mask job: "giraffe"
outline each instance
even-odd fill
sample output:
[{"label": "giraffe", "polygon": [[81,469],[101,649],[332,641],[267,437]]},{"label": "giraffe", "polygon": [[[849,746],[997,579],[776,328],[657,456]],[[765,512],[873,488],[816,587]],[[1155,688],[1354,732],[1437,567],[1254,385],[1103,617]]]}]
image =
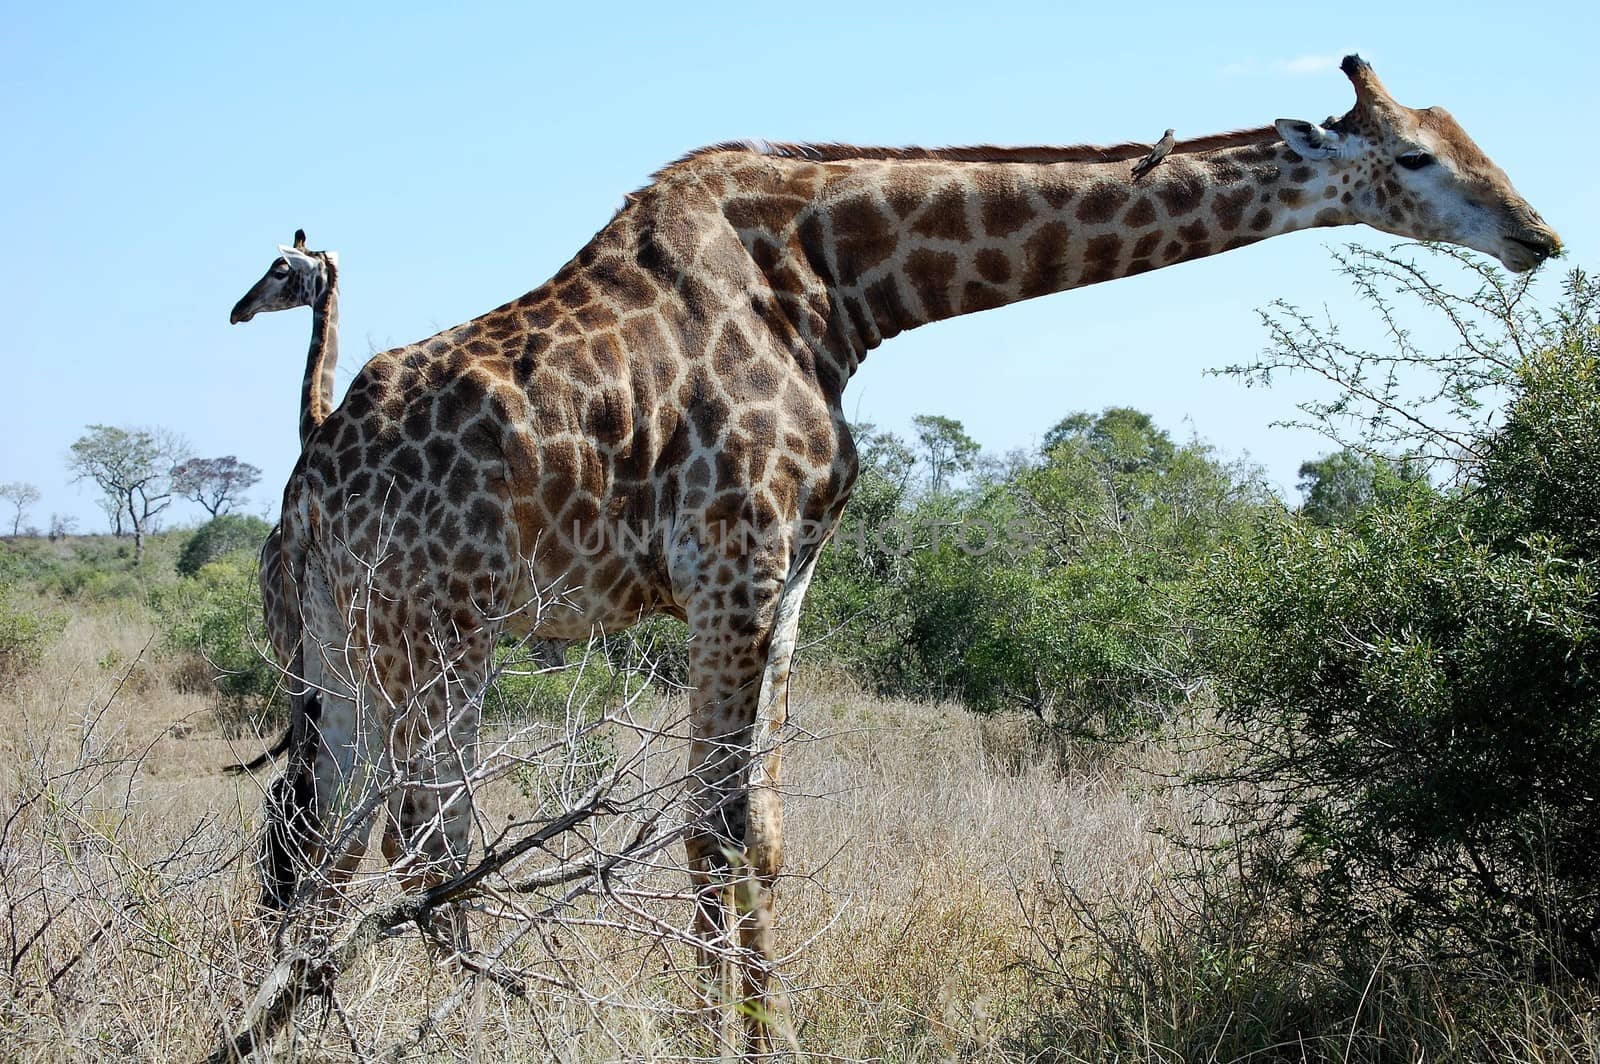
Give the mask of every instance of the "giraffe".
[{"label": "giraffe", "polygon": [[[283,246],[262,276],[232,308],[229,324],[248,322],[257,314],[309,306],[312,310],[312,327],[300,397],[298,424],[301,449],[333,407],[334,375],[338,358],[338,253],[308,250],[304,230],[296,230],[292,246]],[[280,738],[263,754],[245,763],[226,767],[224,772],[243,773],[265,768],[277,757],[292,751],[288,766],[267,788],[266,804],[269,811],[260,847],[265,904],[274,905],[293,880],[294,852],[302,847],[296,835],[306,830],[304,814],[311,798],[310,725],[321,707],[316,692],[296,688],[290,690],[291,720]],[[290,678],[302,674],[299,655],[302,641],[300,604],[282,575],[281,523],[270,532],[260,552],[259,581],[267,638],[279,665]]]},{"label": "giraffe", "polygon": [[[338,354],[338,252],[308,250],[304,230],[296,230],[292,246],[279,246],[279,253],[259,280],[237,301],[230,314],[230,324],[249,322],[259,313],[280,311],[308,305],[312,310],[312,329],[300,397],[298,426],[302,449],[333,407],[332,397]],[[288,666],[300,643],[298,606],[285,602],[277,566],[281,558],[280,527],[274,527],[261,551],[260,582],[269,640],[281,665]]]},{"label": "giraffe", "polygon": [[[1302,229],[1353,224],[1474,248],[1525,272],[1560,250],[1560,239],[1446,111],[1401,106],[1359,56],[1342,62],[1357,99],[1347,114],[1319,125],[1298,120],[1184,141],[1135,183],[1131,165],[1153,147],[913,148],[731,143],[698,150],[659,171],[548,283],[471,321],[369,360],[340,407],[312,432],[284,493],[282,563],[303,604],[305,677],[322,695],[307,817],[313,828],[385,777],[406,780],[386,799],[402,845],[428,876],[446,876],[469,852],[470,803],[462,785],[473,763],[478,691],[500,632],[579,638],[664,611],[689,625],[692,740],[688,769],[700,812],[686,845],[696,894],[695,926],[703,941],[740,949],[738,964],[708,963],[706,990],[744,1002],[746,1047],[769,1046],[775,880],[782,863],[780,747],[800,608],[820,552],[845,506],[858,470],[841,394],[861,360],[884,340],[927,323],[1197,259]],[[569,609],[542,612],[529,605],[547,588],[560,588]],[[359,857],[362,840],[334,858]]]}]

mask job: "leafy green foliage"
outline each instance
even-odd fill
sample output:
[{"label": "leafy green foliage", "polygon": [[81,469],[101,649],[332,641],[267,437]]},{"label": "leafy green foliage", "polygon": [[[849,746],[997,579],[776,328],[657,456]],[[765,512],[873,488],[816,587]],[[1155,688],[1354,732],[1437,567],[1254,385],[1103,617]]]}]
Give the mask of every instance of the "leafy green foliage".
[{"label": "leafy green foliage", "polygon": [[1570,554],[1588,559],[1600,558],[1600,479],[1593,468],[1600,453],[1600,422],[1594,415],[1600,404],[1600,285],[1578,271],[1567,281],[1566,299],[1547,328],[1548,345],[1534,352],[1518,367],[1517,384],[1501,430],[1489,438],[1484,462],[1477,472],[1484,485],[1486,534],[1515,539],[1534,533],[1550,536]]},{"label": "leafy green foliage", "polygon": [[163,630],[168,650],[192,655],[228,709],[258,721],[264,715],[278,716],[286,711],[280,672],[267,643],[257,576],[258,562],[255,547],[233,551],[201,566],[193,577],[159,587],[151,596],[151,605]]},{"label": "leafy green foliage", "polygon": [[982,711],[1022,705],[1074,734],[1125,736],[1147,725],[1183,696],[1184,680],[1172,667],[1193,623],[1186,601],[1188,585],[1220,539],[1247,519],[1265,499],[1248,471],[1222,465],[1201,442],[1178,445],[1139,412],[1114,407],[1100,415],[1076,415],[1052,432],[1044,459],[994,484],[963,512],[957,533],[916,556],[907,596],[915,607],[906,638],[929,687],[957,694],[971,707]]},{"label": "leafy green foliage", "polygon": [[259,550],[271,531],[271,526],[264,520],[251,516],[225,513],[212,518],[200,526],[186,541],[176,563],[177,572],[185,576],[194,576],[206,565],[227,554],[242,550]]},{"label": "leafy green foliage", "polygon": [[1248,470],[1224,466],[1202,443],[1177,444],[1141,412],[1113,407],[1101,414],[1073,414],[1051,431],[1043,454],[999,469],[967,491],[913,491],[905,448],[896,439],[858,430],[863,466],[852,502],[814,583],[805,639],[825,641],[823,651],[882,689],[920,696],[955,696],[981,711],[1024,706],[1070,732],[1125,735],[1160,715],[1185,686],[1172,669],[1173,649],[1187,639],[1186,587],[1220,537],[1242,524],[1265,497]]},{"label": "leafy green foliage", "polygon": [[[1283,802],[1275,812],[1298,840],[1296,863],[1309,872],[1310,907],[1329,925],[1376,918],[1402,934],[1462,926],[1465,916],[1512,917],[1521,931],[1587,926],[1600,919],[1600,866],[1588,841],[1599,828],[1600,705],[1591,690],[1600,659],[1600,618],[1591,564],[1561,557],[1543,540],[1514,555],[1493,551],[1465,536],[1458,504],[1440,500],[1376,513],[1356,531],[1315,529],[1284,521],[1217,568],[1207,599],[1220,635],[1207,651],[1221,710],[1249,752],[1243,775]],[[1505,930],[1498,918],[1480,933]]]},{"label": "leafy green foliage", "polygon": [[0,682],[8,681],[37,666],[51,643],[63,630],[66,621],[60,614],[28,602],[23,583],[25,568],[17,552],[9,549],[0,549]]},{"label": "leafy green foliage", "polygon": [[144,560],[136,560],[133,545],[126,539],[103,536],[65,537],[52,542],[43,539],[9,543],[13,571],[19,584],[45,596],[140,609],[153,589],[177,579],[173,563],[188,532],[162,532],[147,538]]},{"label": "leafy green foliage", "polygon": [[1200,594],[1212,624],[1200,654],[1239,756],[1226,779],[1251,785],[1241,811],[1269,835],[1286,828],[1292,844],[1284,868],[1303,889],[1302,906],[1312,924],[1370,943],[1390,934],[1431,953],[1516,951],[1533,944],[1571,969],[1600,971],[1600,741],[1600,599],[1595,552],[1599,497],[1589,468],[1600,436],[1600,321],[1594,287],[1577,274],[1555,326],[1518,338],[1530,353],[1517,369],[1503,427],[1471,441],[1479,484],[1445,495],[1416,480],[1378,478],[1372,502],[1346,527],[1318,527],[1287,519],[1268,522],[1252,541],[1227,550]]},{"label": "leafy green foliage", "polygon": [[604,654],[587,654],[583,646],[567,652],[563,660],[551,661],[533,645],[517,641],[508,643],[497,650],[492,680],[484,694],[483,709],[485,720],[510,721],[533,719],[560,720],[570,716],[582,720],[592,719],[600,709],[613,705],[645,684],[644,676],[613,665]]}]

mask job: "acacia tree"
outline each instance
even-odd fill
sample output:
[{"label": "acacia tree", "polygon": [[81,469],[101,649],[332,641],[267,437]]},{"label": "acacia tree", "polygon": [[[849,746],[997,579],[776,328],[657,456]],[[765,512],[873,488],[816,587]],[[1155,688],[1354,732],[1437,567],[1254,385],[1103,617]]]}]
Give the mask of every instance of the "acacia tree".
[{"label": "acacia tree", "polygon": [[928,467],[929,491],[938,494],[953,476],[971,469],[980,451],[979,444],[966,433],[962,422],[952,418],[934,415],[918,415],[912,421]]},{"label": "acacia tree", "polygon": [[171,478],[172,492],[197,502],[214,517],[245,501],[244,492],[260,480],[261,470],[252,464],[240,461],[236,456],[228,455],[215,458],[189,458],[172,469]]},{"label": "acacia tree", "polygon": [[1349,449],[1342,449],[1316,459],[1303,462],[1299,468],[1297,487],[1305,497],[1299,512],[1318,525],[1345,524],[1372,502],[1375,494],[1376,462],[1371,456]]},{"label": "acacia tree", "polygon": [[189,449],[185,441],[176,434],[161,428],[143,429],[90,424],[89,431],[72,445],[68,463],[76,481],[93,480],[103,492],[102,506],[111,520],[114,533],[124,535],[124,518],[135,537],[135,562],[141,561],[145,534],[152,530],[159,515],[172,502],[172,468]]},{"label": "acacia tree", "polygon": [[18,533],[22,519],[27,509],[40,500],[42,494],[33,484],[22,482],[10,482],[0,486],[0,498],[14,506],[13,526],[11,534],[14,538]]}]

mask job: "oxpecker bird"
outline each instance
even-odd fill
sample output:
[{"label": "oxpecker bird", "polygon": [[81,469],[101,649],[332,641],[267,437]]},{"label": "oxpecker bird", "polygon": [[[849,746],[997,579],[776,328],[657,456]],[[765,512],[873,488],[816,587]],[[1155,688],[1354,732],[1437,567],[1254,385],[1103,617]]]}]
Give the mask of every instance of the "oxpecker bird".
[{"label": "oxpecker bird", "polygon": [[1175,145],[1174,130],[1169,128],[1155,145],[1151,152],[1135,163],[1132,169],[1132,176],[1135,181],[1162,162],[1173,149]]}]

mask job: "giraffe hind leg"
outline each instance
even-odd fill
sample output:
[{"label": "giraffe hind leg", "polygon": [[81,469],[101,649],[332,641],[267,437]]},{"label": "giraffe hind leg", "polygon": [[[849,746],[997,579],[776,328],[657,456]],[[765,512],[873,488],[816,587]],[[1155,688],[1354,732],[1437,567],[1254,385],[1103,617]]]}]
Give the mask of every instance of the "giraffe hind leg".
[{"label": "giraffe hind leg", "polygon": [[[265,807],[265,824],[261,841],[260,863],[263,907],[277,912],[286,909],[294,897],[306,863],[306,855],[314,850],[317,831],[315,788],[312,764],[314,753],[309,744],[315,741],[314,728],[297,726],[297,721],[291,723],[285,748],[293,744],[294,750],[283,772],[268,786]],[[320,714],[320,700],[315,692],[310,692],[297,701],[296,717],[313,725]]]},{"label": "giraffe hind leg", "polygon": [[[462,872],[470,851],[472,819],[470,780],[476,767],[483,687],[487,682],[495,635],[485,631],[457,658],[448,671],[409,707],[410,727],[397,728],[391,757],[404,782],[388,797],[382,845],[386,859],[399,870],[405,890],[433,888]],[[469,940],[464,914],[456,905],[436,915],[441,937],[458,949],[466,950]]]}]

